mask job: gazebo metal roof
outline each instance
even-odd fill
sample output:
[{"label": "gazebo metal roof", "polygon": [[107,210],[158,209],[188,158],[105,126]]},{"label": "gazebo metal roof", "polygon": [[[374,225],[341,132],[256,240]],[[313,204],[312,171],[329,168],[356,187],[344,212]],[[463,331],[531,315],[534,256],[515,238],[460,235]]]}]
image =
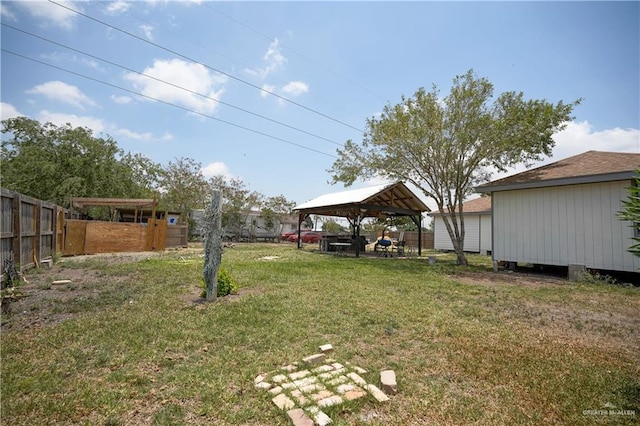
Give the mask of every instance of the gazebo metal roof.
[{"label": "gazebo metal roof", "polygon": [[[346,217],[354,229],[353,241],[360,241],[360,224],[363,219],[369,217],[384,218],[388,217],[405,216],[410,216],[418,228],[419,239],[418,244],[418,253],[421,254],[421,221],[422,213],[431,211],[403,182],[378,185],[365,188],[326,194],[299,205],[292,209],[299,213],[298,237],[300,237],[300,224],[311,214],[326,216]],[[356,257],[360,256],[359,242],[355,247]],[[300,238],[298,238],[298,246],[300,249]]]},{"label": "gazebo metal roof", "polygon": [[369,217],[412,216],[419,215],[423,212],[431,210],[402,182],[388,184],[384,184],[358,189],[326,194],[296,206],[294,210],[305,216],[310,214],[345,217],[355,219],[358,215],[360,218]]}]

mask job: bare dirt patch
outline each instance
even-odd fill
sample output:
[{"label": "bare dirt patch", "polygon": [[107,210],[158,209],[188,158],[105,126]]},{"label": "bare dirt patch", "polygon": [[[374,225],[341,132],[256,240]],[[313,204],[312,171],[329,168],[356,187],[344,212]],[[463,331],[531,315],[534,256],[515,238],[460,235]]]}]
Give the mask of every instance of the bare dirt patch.
[{"label": "bare dirt patch", "polygon": [[[187,306],[195,305],[199,308],[204,308],[207,303],[206,299],[202,297],[202,289],[194,285],[190,287],[186,293],[181,297]],[[223,297],[219,297],[216,299],[216,303],[231,303],[239,301],[244,296],[252,294],[259,294],[263,292],[259,289],[253,288],[240,288],[237,293],[228,295]]]},{"label": "bare dirt patch", "polygon": [[529,288],[533,288],[547,286],[552,286],[567,285],[568,280],[553,275],[535,274],[507,271],[499,272],[465,272],[457,273],[451,277],[466,284],[473,284],[489,286],[511,286],[516,285],[525,286]]},{"label": "bare dirt patch", "polygon": [[[63,258],[51,268],[34,269],[26,271],[20,284],[13,289],[14,297],[10,299],[8,305],[4,309],[0,326],[3,331],[15,331],[54,325],[71,318],[74,314],[70,305],[75,302],[87,303],[98,298],[105,284],[114,285],[127,280],[127,276],[105,276],[103,272],[95,268],[95,262],[110,264],[117,264],[135,262],[164,255],[160,252],[129,252],[123,253],[87,255]],[[82,262],[89,262],[86,267],[82,267]]]},{"label": "bare dirt patch", "polygon": [[89,268],[78,268],[70,269],[59,266],[55,266],[49,270],[27,273],[25,277],[26,281],[15,287],[14,292],[15,297],[11,299],[6,311],[3,315],[0,324],[2,331],[13,331],[55,325],[70,318],[75,314],[69,309],[64,309],[77,300],[88,301],[98,297],[100,293],[100,283],[108,279],[112,284],[124,281],[128,278],[124,276],[105,277],[100,271]]}]

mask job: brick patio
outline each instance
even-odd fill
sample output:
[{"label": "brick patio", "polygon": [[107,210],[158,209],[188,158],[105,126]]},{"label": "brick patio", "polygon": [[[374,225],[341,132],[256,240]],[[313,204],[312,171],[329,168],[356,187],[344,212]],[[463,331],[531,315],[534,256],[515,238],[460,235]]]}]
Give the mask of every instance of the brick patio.
[{"label": "brick patio", "polygon": [[[374,384],[368,383],[362,378],[361,374],[367,374],[366,370],[348,363],[342,364],[325,355],[334,349],[329,345],[324,345],[320,347],[324,352],[315,354],[305,357],[302,361],[287,365],[269,373],[259,374],[254,381],[255,387],[266,391],[272,399],[273,404],[287,414],[295,426],[327,425],[332,422],[331,418],[321,410],[334,406],[338,406],[349,401],[354,401],[369,396],[378,402],[384,402],[389,400],[388,396]],[[395,392],[395,372],[393,378],[393,388]]]}]

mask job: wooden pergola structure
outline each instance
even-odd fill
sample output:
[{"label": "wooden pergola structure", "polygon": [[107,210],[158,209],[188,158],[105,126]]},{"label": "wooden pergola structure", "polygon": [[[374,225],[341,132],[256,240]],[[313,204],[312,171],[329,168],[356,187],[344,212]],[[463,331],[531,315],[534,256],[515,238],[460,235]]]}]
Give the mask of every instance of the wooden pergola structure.
[{"label": "wooden pergola structure", "polygon": [[152,212],[151,217],[155,218],[157,204],[157,200],[153,199],[133,199],[111,198],[88,198],[72,197],[70,200],[72,207],[81,209],[89,206],[98,207],[107,207],[134,208],[134,223],[137,223],[138,213],[142,213],[145,208],[151,208]]},{"label": "wooden pergola structure", "polygon": [[[312,214],[324,216],[343,217],[347,219],[353,229],[356,241],[360,240],[360,226],[363,219],[368,218],[382,218],[408,216],[416,225],[418,229],[418,255],[421,255],[422,243],[422,213],[431,211],[402,181],[391,184],[385,184],[359,189],[323,195],[312,200],[295,207],[294,211],[298,211],[298,248],[301,248],[300,239],[301,225],[308,216]],[[357,258],[360,253],[360,245],[355,243],[355,252]]]}]

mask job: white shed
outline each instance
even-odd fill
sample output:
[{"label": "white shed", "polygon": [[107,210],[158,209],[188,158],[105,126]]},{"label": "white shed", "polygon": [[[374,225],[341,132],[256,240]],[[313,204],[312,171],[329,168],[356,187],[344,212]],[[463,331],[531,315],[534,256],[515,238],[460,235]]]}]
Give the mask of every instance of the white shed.
[{"label": "white shed", "polygon": [[[465,229],[464,252],[491,253],[492,249],[491,240],[491,196],[485,196],[468,201],[463,204],[463,213]],[[434,220],[434,248],[438,250],[454,250],[451,239],[446,229],[441,212],[436,211],[429,214]]]},{"label": "white shed", "polygon": [[640,167],[640,154],[590,151],[489,183],[476,188],[478,192],[492,194],[493,230],[492,234],[493,260],[557,266],[579,265],[593,269],[636,272],[640,271],[640,259],[626,250],[633,244],[632,238],[638,235],[638,227],[628,221],[621,220],[616,216],[623,208],[623,201],[628,199],[628,187],[633,184],[634,171]]}]

